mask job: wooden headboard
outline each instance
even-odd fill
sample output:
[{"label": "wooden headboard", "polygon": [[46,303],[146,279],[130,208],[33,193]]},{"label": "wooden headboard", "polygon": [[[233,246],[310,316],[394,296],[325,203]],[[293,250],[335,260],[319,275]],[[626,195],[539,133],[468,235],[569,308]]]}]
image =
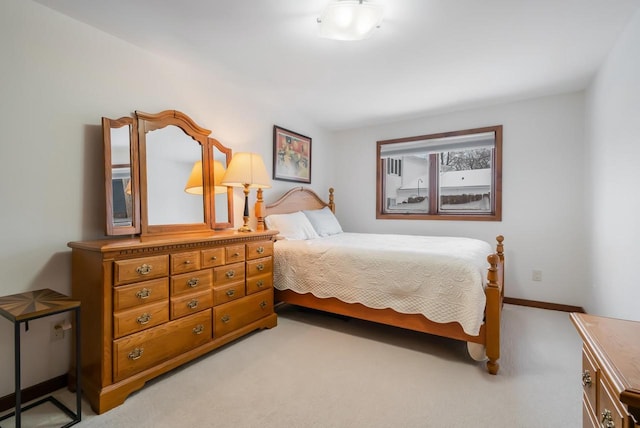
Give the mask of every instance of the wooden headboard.
[{"label": "wooden headboard", "polygon": [[302,210],[306,210],[321,209],[325,207],[329,207],[335,213],[334,194],[334,189],[329,187],[329,201],[325,203],[313,190],[303,187],[297,187],[290,190],[282,196],[276,201],[263,208],[262,193],[259,188],[258,195],[258,199],[256,203],[256,215],[258,223],[257,230],[264,230],[264,217],[271,214],[287,214]]}]

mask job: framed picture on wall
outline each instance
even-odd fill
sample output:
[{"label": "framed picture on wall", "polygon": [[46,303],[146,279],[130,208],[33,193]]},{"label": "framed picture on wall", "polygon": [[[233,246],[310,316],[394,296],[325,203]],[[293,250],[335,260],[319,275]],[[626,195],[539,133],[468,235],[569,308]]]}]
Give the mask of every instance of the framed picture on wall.
[{"label": "framed picture on wall", "polygon": [[312,139],[308,137],[283,128],[274,124],[273,133],[273,179],[287,181],[307,183],[311,183],[311,147]]}]

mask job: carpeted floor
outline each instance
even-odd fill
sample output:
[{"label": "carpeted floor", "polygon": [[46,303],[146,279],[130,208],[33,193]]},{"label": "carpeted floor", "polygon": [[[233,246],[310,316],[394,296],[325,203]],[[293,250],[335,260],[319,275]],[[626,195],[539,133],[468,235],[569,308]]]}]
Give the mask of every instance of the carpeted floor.
[{"label": "carpeted floor", "polygon": [[[85,401],[80,427],[229,427],[233,428],[390,427],[512,427],[581,427],[581,342],[566,313],[505,304],[503,315],[502,356],[498,376],[489,375],[482,364],[469,359],[465,343],[356,320],[347,320],[318,312],[304,311],[290,306],[279,309],[279,326],[273,329],[257,332],[148,383],[145,388],[131,395],[124,404],[102,415],[95,415]],[[23,413],[23,426],[56,427],[66,423],[65,417],[47,404]],[[73,409],[74,397],[68,390],[60,390],[54,395]],[[2,428],[13,427],[13,419],[1,423]]]}]

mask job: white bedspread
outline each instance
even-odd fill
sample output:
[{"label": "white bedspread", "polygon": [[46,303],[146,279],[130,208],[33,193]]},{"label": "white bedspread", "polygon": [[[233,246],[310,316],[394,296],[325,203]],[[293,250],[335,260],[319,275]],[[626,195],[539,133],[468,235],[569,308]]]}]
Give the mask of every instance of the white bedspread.
[{"label": "white bedspread", "polygon": [[342,233],[323,238],[308,240],[280,240],[275,243],[274,272],[274,286],[280,290],[290,289],[301,294],[310,293],[319,298],[335,297],[347,303],[359,303],[374,309],[393,308],[396,312],[411,314],[420,313],[433,321],[441,323],[458,322],[468,335],[477,335],[483,321],[485,302],[484,287],[488,265],[487,257],[493,250],[487,242],[466,238],[376,234]]}]

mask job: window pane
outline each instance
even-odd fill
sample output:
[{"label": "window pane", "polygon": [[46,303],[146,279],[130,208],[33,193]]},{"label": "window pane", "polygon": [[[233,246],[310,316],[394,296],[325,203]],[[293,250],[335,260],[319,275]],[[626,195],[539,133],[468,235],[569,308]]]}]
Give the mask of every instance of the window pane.
[{"label": "window pane", "polygon": [[384,212],[389,213],[429,213],[428,193],[429,159],[428,154],[416,154],[414,155],[388,157],[384,163],[388,166],[384,176],[384,182],[383,197],[385,202],[384,207]]},{"label": "window pane", "polygon": [[491,197],[492,193],[492,166],[493,150],[488,148],[476,148],[463,150],[438,153],[439,165],[439,185],[438,189],[439,199],[439,212],[454,213],[474,212],[479,213],[487,213],[492,211]]}]

